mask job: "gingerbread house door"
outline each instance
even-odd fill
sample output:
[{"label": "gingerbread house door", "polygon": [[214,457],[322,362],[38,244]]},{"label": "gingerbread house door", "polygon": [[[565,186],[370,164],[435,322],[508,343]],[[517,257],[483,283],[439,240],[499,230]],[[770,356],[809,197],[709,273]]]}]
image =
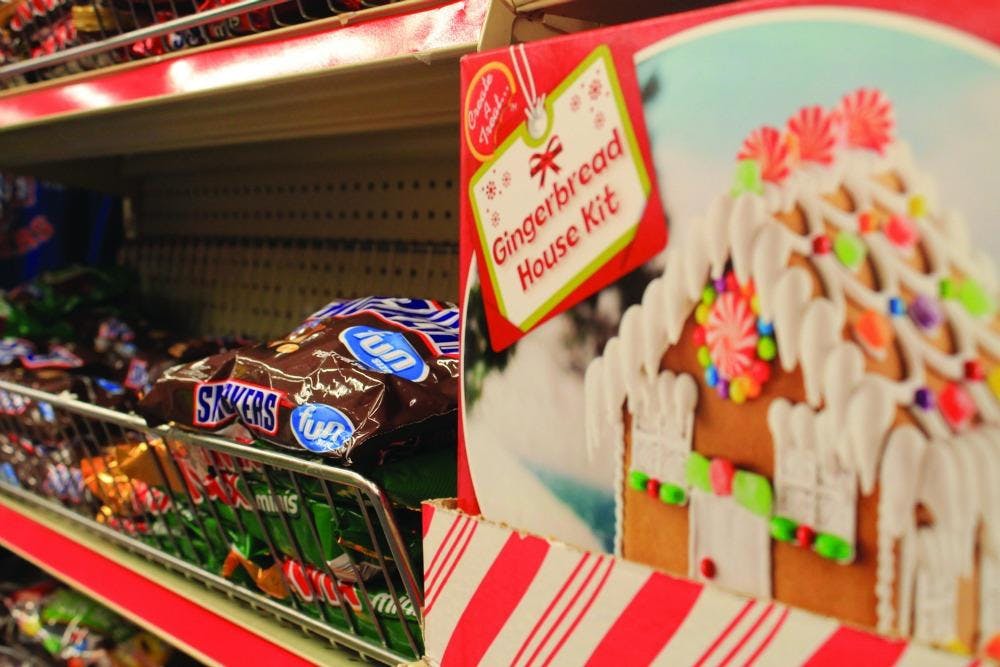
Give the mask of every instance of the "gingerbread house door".
[{"label": "gingerbread house door", "polygon": [[722,496],[697,490],[692,491],[690,503],[689,554],[690,576],[695,579],[716,584],[732,591],[761,598],[769,598],[771,594],[771,548],[768,522],[742,506],[731,496]]}]

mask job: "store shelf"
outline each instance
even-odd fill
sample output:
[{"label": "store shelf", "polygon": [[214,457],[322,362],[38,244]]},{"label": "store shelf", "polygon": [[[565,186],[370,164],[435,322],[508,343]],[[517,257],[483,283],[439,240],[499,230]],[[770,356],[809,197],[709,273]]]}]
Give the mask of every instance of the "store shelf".
[{"label": "store shelf", "polygon": [[[406,619],[404,596],[419,610],[421,591],[390,502],[378,486],[356,472],[300,456],[164,426],[151,428],[139,417],[0,380],[0,392],[26,406],[33,402],[50,405],[58,435],[48,437],[49,457],[81,470],[98,452],[80,433],[132,447],[159,451],[147,479],[151,486],[163,490],[166,506],[146,510],[145,527],[137,530],[126,522],[107,522],[94,517],[102,513],[86,499],[96,494],[105,503],[135,502],[137,480],[126,482],[128,499],[100,473],[97,477],[100,491],[87,490],[75,502],[59,495],[19,459],[15,443],[30,442],[34,436],[21,420],[5,419],[8,465],[0,482],[0,492],[65,519],[54,531],[58,535],[63,524],[74,527],[73,538],[82,530],[98,535],[101,544],[116,545],[168,569],[150,570],[154,582],[169,569],[246,605],[263,616],[269,614],[313,636],[320,637],[385,664],[397,664],[420,657],[422,650],[413,625],[419,622],[419,612]],[[372,568],[367,576],[360,575],[358,553],[342,550],[355,587],[323,566],[329,582],[338,584],[324,602],[316,601],[310,584],[304,597],[265,594],[266,587],[243,587],[222,574],[222,551],[233,550],[232,538],[226,533],[219,537],[209,526],[225,531],[213,503],[202,502],[210,495],[207,478],[197,473],[197,460],[236,471],[242,485],[250,485],[249,475],[263,481],[272,494],[282,485],[296,494],[298,507],[327,503],[326,524],[313,513],[298,514],[279,505],[268,511],[251,491],[240,496],[246,505],[230,526],[246,535],[245,522],[256,516],[260,539],[270,550],[270,559],[282,563],[277,587],[289,592],[297,589],[286,568],[307,562],[307,549],[322,550],[317,537],[341,529],[338,517],[354,511],[362,522],[351,535],[371,553],[363,560]],[[114,570],[98,575],[114,587],[128,587],[129,574]],[[0,516],[0,544],[18,530]],[[382,585],[387,596],[381,604],[371,594]],[[387,627],[389,617],[403,622],[395,634]],[[311,485],[319,496],[308,500],[302,489]],[[280,551],[280,530],[287,531],[286,551]],[[375,610],[390,606],[384,617]],[[311,526],[300,523],[306,514]],[[200,600],[201,588],[191,599]],[[50,535],[47,542],[60,542]]]},{"label": "store shelf", "polygon": [[310,638],[218,593],[114,546],[97,535],[74,522],[6,494],[0,494],[0,544],[130,619],[207,664],[229,665],[244,664],[275,665],[347,665],[361,663],[359,659],[324,642]]},{"label": "store shelf", "polygon": [[[324,136],[457,122],[458,57],[478,48],[489,5],[488,0],[408,0],[376,10],[341,16],[267,34],[58,80],[52,83],[18,89],[0,95],[0,167],[10,169],[86,158],[93,171],[96,158],[303,137]],[[104,161],[105,172],[116,163]]]}]

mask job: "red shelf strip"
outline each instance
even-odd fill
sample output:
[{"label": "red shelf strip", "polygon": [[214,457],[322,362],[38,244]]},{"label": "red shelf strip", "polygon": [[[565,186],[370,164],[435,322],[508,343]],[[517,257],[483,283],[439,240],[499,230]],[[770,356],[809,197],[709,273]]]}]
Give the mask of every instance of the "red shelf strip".
[{"label": "red shelf strip", "polygon": [[293,666],[312,663],[206,608],[131,570],[5,505],[0,503],[0,543],[63,577],[69,582],[78,584],[101,600],[133,617],[142,619],[182,646],[215,663],[226,665],[249,664]]},{"label": "red shelf strip", "polygon": [[29,88],[0,97],[0,128],[41,120],[60,114],[89,111],[171,95],[204,92],[273,78],[303,74],[333,67],[377,61],[403,55],[420,53],[477,42],[488,4],[485,0],[459,0],[419,11],[374,19],[345,27],[236,46],[224,46],[132,67],[36,89]]}]

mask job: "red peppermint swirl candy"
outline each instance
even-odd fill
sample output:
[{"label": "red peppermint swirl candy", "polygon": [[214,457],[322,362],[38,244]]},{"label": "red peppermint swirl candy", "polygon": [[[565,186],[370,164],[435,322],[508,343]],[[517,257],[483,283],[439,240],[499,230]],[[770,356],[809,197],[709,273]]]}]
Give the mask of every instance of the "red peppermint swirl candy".
[{"label": "red peppermint swirl candy", "polygon": [[737,157],[741,160],[751,159],[756,161],[760,168],[761,178],[766,181],[778,183],[788,176],[790,167],[790,148],[788,142],[776,128],[765,126],[753,131],[745,141]]},{"label": "red peppermint swirl candy", "polygon": [[795,137],[797,146],[799,159],[803,161],[809,161],[827,165],[832,163],[834,150],[836,142],[836,115],[819,106],[801,108],[787,123],[788,131]]},{"label": "red peppermint swirl candy", "polygon": [[755,317],[746,298],[737,292],[726,292],[718,297],[714,302],[705,325],[707,345],[713,364],[723,378],[732,379],[749,372],[756,357],[756,347],[758,339]]},{"label": "red peppermint swirl candy", "polygon": [[882,152],[887,144],[891,142],[894,125],[894,119],[892,105],[882,92],[877,89],[861,88],[843,97],[836,113],[844,124],[845,136],[847,145]]}]

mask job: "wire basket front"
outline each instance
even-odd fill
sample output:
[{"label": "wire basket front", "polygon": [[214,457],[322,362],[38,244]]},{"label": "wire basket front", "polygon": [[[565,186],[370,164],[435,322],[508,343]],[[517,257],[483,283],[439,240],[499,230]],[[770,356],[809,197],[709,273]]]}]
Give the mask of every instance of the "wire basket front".
[{"label": "wire basket front", "polygon": [[420,632],[421,588],[413,564],[419,557],[419,513],[396,508],[376,485],[355,472],[260,447],[166,427],[150,428],[141,418],[86,403],[67,395],[56,395],[0,380],[0,491],[46,508],[102,534],[107,539],[314,634],[390,665],[420,658],[422,651]]}]

